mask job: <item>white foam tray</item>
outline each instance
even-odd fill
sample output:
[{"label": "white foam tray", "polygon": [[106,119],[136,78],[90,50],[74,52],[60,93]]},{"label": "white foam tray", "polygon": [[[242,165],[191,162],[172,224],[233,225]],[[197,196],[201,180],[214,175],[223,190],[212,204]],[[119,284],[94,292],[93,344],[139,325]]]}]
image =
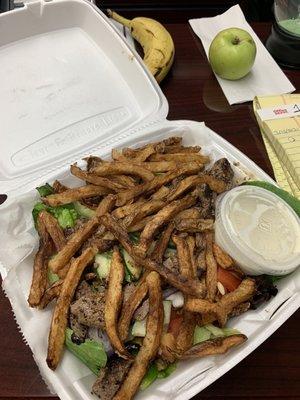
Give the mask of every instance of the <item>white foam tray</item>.
[{"label": "white foam tray", "polygon": [[[134,146],[139,143],[157,140],[173,135],[182,135],[185,145],[200,144],[203,148],[203,152],[210,155],[212,162],[221,157],[226,157],[233,163],[237,181],[249,177],[273,181],[248,158],[202,123],[189,121],[167,121],[167,102],[155,81],[147,72],[136,53],[130,48],[102,14],[92,5],[82,0],[56,0],[52,2],[34,2],[21,9],[0,16],[0,62],[4,72],[0,78],[1,93],[0,100],[2,131],[0,138],[1,153],[0,170],[0,191],[8,194],[8,199],[0,208],[0,234],[5,247],[0,247],[0,267],[4,289],[11,302],[16,319],[25,340],[29,345],[42,375],[52,392],[57,393],[60,398],[70,400],[95,398],[90,393],[95,376],[67,350],[58,369],[54,373],[46,365],[47,340],[53,305],[47,310],[39,311],[28,308],[27,299],[31,280],[33,259],[37,244],[37,238],[31,218],[31,209],[38,197],[34,188],[38,185],[58,179],[69,185],[80,185],[79,181],[69,174],[69,164],[89,154],[94,154],[108,158],[112,147]],[[255,311],[251,311],[230,321],[230,325],[237,328],[248,336],[248,342],[225,355],[180,363],[175,373],[167,379],[158,381],[145,391],[138,394],[136,399],[189,399],[217,379],[244,358],[273,333],[300,306],[300,271],[298,270],[278,283],[279,293],[275,298]]]}]

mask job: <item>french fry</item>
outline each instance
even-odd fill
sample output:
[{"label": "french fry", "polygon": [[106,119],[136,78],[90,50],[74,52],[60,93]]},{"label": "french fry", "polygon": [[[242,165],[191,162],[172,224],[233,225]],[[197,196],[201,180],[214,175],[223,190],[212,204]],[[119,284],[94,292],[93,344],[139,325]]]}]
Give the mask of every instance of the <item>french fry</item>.
[{"label": "french fry", "polygon": [[122,174],[124,175],[114,175],[110,176],[110,179],[114,182],[118,183],[127,188],[128,188],[132,187],[136,185],[136,180],[131,176],[126,175]]},{"label": "french fry", "polygon": [[48,205],[53,207],[66,204],[86,198],[99,195],[105,195],[112,192],[111,190],[101,186],[91,185],[87,185],[85,186],[79,187],[66,190],[60,193],[55,194],[51,194],[48,196],[43,198],[43,202]]},{"label": "french fry", "polygon": [[120,309],[122,302],[123,295],[122,294],[122,284],[124,279],[125,273],[125,269],[123,261],[120,252],[119,248],[116,246],[114,246],[110,269],[107,293],[106,292],[105,311],[104,315],[105,317],[105,322],[106,332],[110,340],[111,344],[115,350],[122,358],[127,359],[131,358],[131,356],[126,349],[120,339],[117,329],[117,323]]},{"label": "french fry", "polygon": [[115,204],[116,198],[114,195],[110,194],[111,195],[106,196],[99,204],[95,212],[95,216],[99,218],[106,214],[106,213],[111,211]]},{"label": "french fry", "polygon": [[71,258],[80,248],[83,244],[96,230],[100,223],[99,218],[107,212],[109,212],[114,205],[115,199],[113,195],[108,195],[101,201],[96,211],[96,214],[93,218],[89,220],[79,229],[71,236],[63,248],[51,259],[49,261],[48,265],[51,270],[56,273],[65,266],[69,262]]},{"label": "french fry", "polygon": [[193,299],[189,298],[185,304],[185,308],[190,311],[202,314],[211,314],[215,315],[221,327],[226,324],[228,317],[234,309],[234,308],[247,301],[251,299],[255,291],[255,281],[249,278],[245,278],[241,283],[237,289],[221,297],[221,298],[218,302],[214,303],[208,300],[200,299]]},{"label": "french fry", "polygon": [[130,204],[127,204],[121,207],[116,208],[112,213],[112,214],[115,218],[119,219],[123,218],[132,213],[144,203],[147,201],[144,199],[139,199],[135,202]]},{"label": "french fry", "polygon": [[122,174],[138,176],[145,181],[150,181],[154,178],[154,174],[150,171],[146,169],[141,166],[134,164],[130,162],[110,162],[98,165],[94,168],[93,168],[92,172],[99,176],[105,176]]},{"label": "french fry", "polygon": [[130,212],[132,213],[124,218],[124,222],[125,226],[129,226],[133,225],[137,223],[144,218],[153,213],[163,208],[165,204],[166,203],[162,200],[151,200],[139,205],[139,203],[136,207],[132,212]]},{"label": "french fry", "polygon": [[151,195],[151,200],[162,200],[166,199],[168,194],[169,194],[169,188],[165,186],[161,186],[156,192]]},{"label": "french fry", "polygon": [[93,156],[91,155],[83,159],[85,162],[86,160],[87,165],[86,166],[86,170],[89,172],[91,172],[93,168],[97,165],[102,163],[103,161],[100,157],[96,156]]},{"label": "french fry", "polygon": [[196,219],[200,219],[201,217],[201,212],[198,207],[194,207],[184,210],[177,214],[178,215],[174,218],[176,222],[181,220],[182,219],[191,218]]},{"label": "french fry", "polygon": [[125,190],[119,193],[118,194],[116,205],[121,206],[125,204],[136,197],[142,194],[147,194],[154,191],[158,189],[162,186],[170,182],[177,177],[183,175],[192,175],[199,172],[200,169],[198,165],[186,163],[185,166],[160,176],[156,176],[152,181],[142,184],[138,185],[134,188]]},{"label": "french fry", "polygon": [[172,145],[168,146],[165,146],[164,153],[167,154],[172,154],[181,153],[179,154],[186,153],[199,153],[201,149],[201,146],[185,146]]},{"label": "french fry", "polygon": [[40,238],[40,242],[38,251],[35,256],[33,268],[33,273],[28,302],[31,307],[38,307],[45,292],[47,285],[47,258],[49,255],[49,251],[51,248],[50,236],[41,220],[39,214],[37,222],[37,227]]},{"label": "french fry", "polygon": [[131,161],[137,164],[137,165],[141,165],[146,169],[152,172],[156,173],[160,173],[172,171],[178,168],[178,163],[177,163],[173,161],[166,161],[148,162],[146,161],[140,164],[139,164],[135,159]]},{"label": "french fry", "polygon": [[52,186],[55,193],[62,193],[64,191],[69,189],[70,188],[66,186],[61,183],[60,181],[56,180],[55,180]]},{"label": "french fry", "polygon": [[46,229],[54,243],[55,247],[57,251],[60,251],[65,244],[66,243],[66,239],[64,235],[64,233],[57,220],[51,214],[44,210],[42,210],[39,214],[39,218],[40,220],[44,225]]},{"label": "french fry", "polygon": [[117,149],[112,149],[111,152],[111,156],[113,160],[123,162],[128,162],[129,160],[129,158],[125,157],[122,152]]},{"label": "french fry", "polygon": [[107,214],[102,217],[101,221],[104,226],[111,232],[137,264],[142,266],[151,271],[155,271],[159,273],[163,278],[173,286],[185,293],[200,298],[204,296],[206,292],[202,290],[204,286],[195,280],[184,277],[172,271],[168,270],[159,264],[152,260],[148,258],[142,258],[134,247],[125,229],[121,226],[120,222],[115,220],[112,216]]},{"label": "french fry", "polygon": [[176,216],[179,212],[192,206],[196,203],[197,199],[197,195],[192,193],[179,200],[175,200],[160,210],[154,217],[145,227],[142,232],[140,238],[139,247],[140,253],[146,253],[153,238],[158,229],[163,225],[169,221]]},{"label": "french fry", "polygon": [[197,277],[197,265],[195,257],[195,240],[193,236],[189,235],[186,239],[189,250],[191,263],[192,268],[192,272],[191,276],[195,278]]},{"label": "french fry", "polygon": [[190,251],[187,238],[184,238],[180,236],[173,234],[172,236],[172,240],[174,243],[176,247],[179,264],[180,273],[184,276],[187,277],[191,278],[195,278],[195,276],[192,263],[191,262]]},{"label": "french fry", "polygon": [[216,293],[217,289],[217,264],[213,254],[213,248],[212,250],[213,242],[213,233],[211,232],[206,232],[205,237],[206,235],[206,255],[205,253],[206,261],[206,276],[207,296],[208,300],[214,301]]},{"label": "french fry", "polygon": [[209,157],[203,155],[198,153],[174,153],[172,154],[154,154],[149,157],[150,161],[173,161],[183,163],[187,162],[196,161],[200,162],[203,164],[205,164],[209,162]]},{"label": "french fry", "polygon": [[146,296],[148,292],[148,285],[144,276],[139,283],[134,291],[124,303],[121,310],[120,315],[118,326],[118,330],[119,336],[121,341],[125,341],[127,339],[132,318],[135,312]]},{"label": "french fry", "polygon": [[162,233],[160,238],[157,241],[152,253],[152,257],[157,263],[161,264],[163,260],[163,257],[169,244],[170,238],[175,226],[173,221],[171,221],[166,228]]},{"label": "french fry", "polygon": [[69,270],[63,282],[59,296],[53,313],[51,325],[48,342],[47,363],[50,369],[55,370],[60,360],[62,354],[65,337],[65,330],[67,326],[67,323],[69,307],[82,274],[87,265],[92,261],[96,253],[96,249],[90,248],[82,253],[78,258],[72,260]]},{"label": "french fry", "polygon": [[232,268],[234,265],[233,259],[219,246],[214,242],[213,245],[213,253],[217,263],[219,265],[223,268],[225,269]]},{"label": "french fry", "polygon": [[[142,166],[146,169],[154,173],[160,173],[173,171],[179,168],[184,168],[187,166],[191,167],[192,166],[201,170],[203,169],[203,163],[199,161],[193,161],[189,162],[186,160],[185,162],[167,161],[147,161],[139,164],[137,164]],[[132,160],[133,163],[136,163],[136,160]]]},{"label": "french fry", "polygon": [[[179,333],[176,339],[176,353],[180,355],[182,354],[192,346],[196,321],[194,315],[190,312],[184,309],[183,314],[183,320],[180,328]],[[188,243],[186,239],[179,236],[173,234],[172,239],[176,246],[179,264],[179,269],[181,274],[185,277],[197,279],[196,278],[191,258],[190,249]],[[188,298],[188,296],[185,296],[185,302]]]},{"label": "french fry", "polygon": [[89,220],[79,229],[70,237],[66,244],[54,257],[50,259],[48,265],[51,270],[56,273],[61,269],[68,264],[74,254],[79,250],[82,245],[95,231],[99,225],[99,221],[98,218],[93,218]]},{"label": "french fry", "polygon": [[179,197],[190,189],[194,188],[198,185],[202,183],[203,178],[197,175],[193,175],[187,177],[180,181],[178,185],[172,190],[170,192],[169,196],[167,197],[168,201],[172,201]]},{"label": "french fry", "polygon": [[136,154],[134,158],[134,161],[139,162],[143,162],[147,160],[151,155],[157,152],[161,152],[163,151],[165,147],[164,144],[160,145],[159,145],[151,143],[147,145]]},{"label": "french fry", "polygon": [[47,289],[46,290],[38,306],[39,309],[43,309],[46,308],[49,303],[53,300],[59,296],[61,289],[63,281],[64,280],[59,280],[53,284]]},{"label": "french fry", "polygon": [[137,148],[125,148],[122,150],[122,154],[126,157],[131,158],[136,158],[140,153],[146,149],[154,147],[154,148],[156,152],[160,152],[164,151],[166,145],[167,146],[172,145],[181,144],[183,138],[179,137],[171,137],[158,142],[150,143],[141,147]]},{"label": "french fry", "polygon": [[142,230],[154,217],[153,214],[142,219],[136,223],[135,224],[131,224],[128,226],[126,228],[128,232],[137,232]]},{"label": "french fry", "polygon": [[182,218],[182,219],[177,218],[176,221],[176,229],[181,232],[195,233],[199,232],[203,232],[208,230],[212,230],[214,225],[214,220],[210,219],[187,218]]},{"label": "french fry", "polygon": [[121,387],[115,396],[113,400],[131,400],[137,391],[142,380],[147,371],[149,364],[156,355],[159,347],[163,328],[163,318],[164,314],[163,311],[162,294],[159,275],[155,272],[151,272],[146,279],[149,292],[149,313],[147,318],[146,331],[146,335],[143,341],[143,343],[136,357],[130,370]]},{"label": "french fry", "polygon": [[222,354],[226,353],[230,348],[237,346],[243,343],[247,340],[246,336],[242,334],[232,335],[227,337],[217,338],[210,340],[205,341],[198,344],[192,347],[183,354],[182,359],[200,358],[211,355]]},{"label": "french fry", "polygon": [[67,274],[68,271],[70,267],[70,262],[68,262],[65,266],[58,270],[56,273],[61,280],[63,280]]},{"label": "french fry", "polygon": [[97,185],[115,192],[118,192],[123,190],[127,188],[124,186],[114,182],[109,179],[105,178],[104,178],[93,173],[87,172],[82,170],[76,165],[71,165],[70,170],[73,175],[80,179],[90,183],[94,185]]}]

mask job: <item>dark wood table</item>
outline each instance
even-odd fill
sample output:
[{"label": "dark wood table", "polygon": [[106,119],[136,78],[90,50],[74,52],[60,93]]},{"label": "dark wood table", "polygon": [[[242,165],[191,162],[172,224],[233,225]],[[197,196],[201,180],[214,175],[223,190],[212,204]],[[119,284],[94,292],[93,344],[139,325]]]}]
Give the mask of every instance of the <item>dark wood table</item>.
[{"label": "dark wood table", "polygon": [[[203,121],[209,126],[246,154],[268,173],[272,175],[272,171],[250,104],[229,106],[209,67],[200,42],[187,23],[166,25],[174,38],[176,49],[176,60],[171,73],[163,83],[162,88],[169,102],[170,110],[168,119],[185,119]],[[269,339],[236,367],[200,394],[195,399],[209,398],[214,399],[300,399],[300,312],[298,311]],[[30,349],[25,345],[14,320],[10,305],[2,292],[0,298],[0,399],[39,399],[52,398],[45,385],[34,362]],[[252,24],[258,35],[265,41],[270,29],[269,24],[257,24]],[[300,85],[300,71],[284,71],[299,91]]]}]

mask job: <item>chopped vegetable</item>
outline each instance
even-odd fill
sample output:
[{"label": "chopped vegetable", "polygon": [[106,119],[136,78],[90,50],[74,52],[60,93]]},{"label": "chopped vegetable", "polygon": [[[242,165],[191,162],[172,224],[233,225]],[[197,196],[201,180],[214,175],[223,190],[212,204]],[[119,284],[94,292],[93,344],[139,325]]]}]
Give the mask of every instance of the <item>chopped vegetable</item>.
[{"label": "chopped vegetable", "polygon": [[156,379],[164,379],[168,377],[175,371],[177,367],[177,363],[173,363],[168,365],[165,369],[159,371],[157,366],[155,362],[151,363],[146,374],[143,379],[140,386],[140,390],[144,390],[150,386]]},{"label": "chopped vegetable", "polygon": [[59,207],[61,208],[57,208],[55,212],[54,210],[54,215],[57,219],[59,223],[59,224],[63,229],[74,226],[77,218],[77,214],[75,210],[75,209],[66,208],[64,207]]},{"label": "chopped vegetable", "polygon": [[66,331],[65,342],[67,349],[73,353],[77,357],[96,375],[98,375],[100,369],[106,366],[107,360],[107,356],[101,343],[91,339],[86,339],[84,343],[78,345],[73,342],[71,338],[73,331],[67,327]]},{"label": "chopped vegetable", "polygon": [[140,385],[140,390],[144,390],[150,386],[157,378],[159,373],[157,367],[155,363],[151,363],[149,367],[147,372],[142,381]]},{"label": "chopped vegetable", "polygon": [[138,280],[140,276],[142,271],[142,267],[136,265],[133,260],[131,256],[127,253],[125,249],[122,248],[121,252],[125,263],[126,268],[125,279],[128,282],[130,282]]},{"label": "chopped vegetable", "polygon": [[207,329],[210,333],[211,331],[211,333],[214,338],[219,337],[223,337],[224,335],[223,329],[221,329],[211,324],[209,324],[204,327]]},{"label": "chopped vegetable", "polygon": [[193,345],[195,345],[202,342],[207,340],[211,338],[211,332],[204,327],[195,326]]},{"label": "chopped vegetable", "polygon": [[146,335],[146,319],[139,321],[137,320],[135,321],[132,327],[132,332],[131,330],[132,336],[137,337],[145,337]]},{"label": "chopped vegetable", "polygon": [[177,363],[173,363],[169,365],[165,368],[165,369],[158,372],[157,378],[160,379],[164,379],[168,377],[175,371],[177,367]]},{"label": "chopped vegetable", "polygon": [[36,224],[37,218],[38,214],[39,216],[40,211],[45,210],[52,214],[58,221],[59,225],[64,229],[70,227],[74,227],[76,221],[78,217],[78,215],[73,205],[74,204],[67,204],[63,206],[53,207],[46,206],[46,205],[40,202],[39,202],[34,205],[34,207],[32,213],[35,224]]},{"label": "chopped vegetable", "polygon": [[98,275],[100,279],[104,279],[108,278],[111,263],[112,255],[112,251],[108,251],[100,254],[96,254],[95,259],[94,268],[95,266]]},{"label": "chopped vegetable", "polygon": [[[133,325],[132,327],[132,331],[131,332],[133,337],[145,337],[146,333],[146,324],[147,318],[146,318],[142,320],[136,320]],[[165,300],[167,301],[163,301],[164,315],[164,325],[166,330],[167,330],[170,322],[171,316],[172,303],[173,302]]]},{"label": "chopped vegetable", "polygon": [[196,326],[194,333],[194,340],[193,345],[212,339],[223,337],[229,337],[227,336],[238,335],[242,333],[236,329],[230,328],[222,328],[222,329],[211,324],[209,324],[202,327]]},{"label": "chopped vegetable", "polygon": [[228,336],[240,334],[242,333],[238,330],[233,328],[223,328],[222,330],[226,337]]},{"label": "chopped vegetable", "polygon": [[230,271],[223,269],[225,268],[219,267],[218,266],[217,278],[218,280],[225,288],[227,290],[230,292],[234,291],[240,285],[241,281],[241,279],[240,279]]},{"label": "chopped vegetable", "polygon": [[40,202],[39,202],[35,204],[33,210],[32,209],[32,214],[35,225],[36,226],[38,214],[43,210],[47,210],[49,208],[46,205]]},{"label": "chopped vegetable", "polygon": [[58,275],[54,273],[48,268],[48,281],[50,285],[50,286],[54,283],[58,281],[60,279]]},{"label": "chopped vegetable", "polygon": [[168,300],[164,300],[166,301],[163,301],[164,315],[164,325],[166,328],[167,329],[170,322],[171,317],[172,303],[172,302]]},{"label": "chopped vegetable", "polygon": [[85,206],[78,201],[73,202],[74,208],[78,215],[85,218],[92,218],[94,215],[95,217],[95,210],[92,209],[86,206]]},{"label": "chopped vegetable", "polygon": [[41,197],[45,197],[49,195],[54,193],[54,190],[52,186],[47,183],[44,185],[36,188],[39,193]]}]

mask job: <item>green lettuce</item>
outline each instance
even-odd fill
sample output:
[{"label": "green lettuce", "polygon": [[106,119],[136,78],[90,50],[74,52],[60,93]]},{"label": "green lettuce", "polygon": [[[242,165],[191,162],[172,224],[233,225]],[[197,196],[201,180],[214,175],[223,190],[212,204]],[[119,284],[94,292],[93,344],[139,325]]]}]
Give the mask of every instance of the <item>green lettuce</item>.
[{"label": "green lettuce", "polygon": [[36,188],[36,189],[39,193],[41,197],[47,197],[49,195],[54,193],[54,188],[53,190],[52,186],[47,183],[44,185]]},{"label": "green lettuce", "polygon": [[79,359],[96,375],[98,375],[101,368],[105,367],[107,362],[107,357],[106,353],[102,344],[91,339],[87,339],[82,343],[78,345],[73,342],[71,338],[73,331],[69,328],[67,328],[65,334],[65,344],[68,350],[71,352]]},{"label": "green lettuce", "polygon": [[78,215],[72,203],[61,206],[53,207],[48,206],[43,203],[39,202],[34,205],[32,213],[35,225],[36,225],[38,215],[39,215],[40,211],[45,210],[53,215],[57,219],[59,224],[63,229],[67,228],[71,228],[75,225]]}]

